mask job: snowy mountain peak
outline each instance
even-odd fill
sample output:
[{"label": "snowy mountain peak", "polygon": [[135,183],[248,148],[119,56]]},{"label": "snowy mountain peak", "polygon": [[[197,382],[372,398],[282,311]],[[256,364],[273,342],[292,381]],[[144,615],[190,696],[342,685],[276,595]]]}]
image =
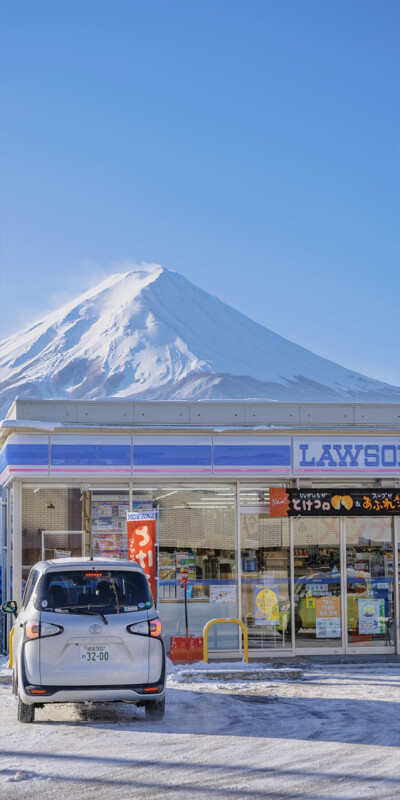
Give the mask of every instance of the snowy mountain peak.
[{"label": "snowy mountain peak", "polygon": [[400,400],[400,390],[343,368],[277,335],[194,285],[177,273],[157,265],[145,265],[111,276],[32,326],[0,342],[0,408],[4,414],[17,394],[41,398],[146,397],[154,399],[253,398],[292,400]]}]

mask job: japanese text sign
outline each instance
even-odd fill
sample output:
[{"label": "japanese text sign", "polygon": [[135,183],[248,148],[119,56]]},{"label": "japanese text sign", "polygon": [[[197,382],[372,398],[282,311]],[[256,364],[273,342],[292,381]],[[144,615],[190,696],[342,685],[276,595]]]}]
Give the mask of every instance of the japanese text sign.
[{"label": "japanese text sign", "polygon": [[[270,488],[270,502],[271,516],[375,516],[400,515],[400,489],[387,490],[337,489],[322,489],[318,490]],[[274,493],[278,493],[277,498]]]}]

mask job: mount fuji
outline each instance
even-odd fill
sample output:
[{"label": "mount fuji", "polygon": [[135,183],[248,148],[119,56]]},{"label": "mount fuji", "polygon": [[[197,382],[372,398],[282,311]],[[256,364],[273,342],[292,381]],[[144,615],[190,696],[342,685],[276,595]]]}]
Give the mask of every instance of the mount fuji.
[{"label": "mount fuji", "polygon": [[344,368],[297,345],[267,329],[191,283],[179,274],[155,264],[112,276],[39,322],[0,342],[0,417],[4,415],[17,395],[34,398],[60,398],[83,399],[108,397],[165,400],[236,399],[261,398],[265,400],[306,401],[400,401],[400,389]]}]

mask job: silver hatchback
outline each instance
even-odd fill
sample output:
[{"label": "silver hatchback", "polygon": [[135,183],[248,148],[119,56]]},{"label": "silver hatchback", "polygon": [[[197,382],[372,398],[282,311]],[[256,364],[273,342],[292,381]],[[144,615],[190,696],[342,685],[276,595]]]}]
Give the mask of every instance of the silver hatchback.
[{"label": "silver hatchback", "polygon": [[67,558],[37,563],[30,572],[20,610],[14,600],[3,603],[1,611],[15,615],[12,642],[13,693],[18,697],[18,719],[22,722],[33,722],[36,708],[46,703],[128,701],[145,706],[146,716],[152,719],[163,719],[165,708],[165,652],[161,634],[161,625],[144,572],[135,562],[112,559]]}]

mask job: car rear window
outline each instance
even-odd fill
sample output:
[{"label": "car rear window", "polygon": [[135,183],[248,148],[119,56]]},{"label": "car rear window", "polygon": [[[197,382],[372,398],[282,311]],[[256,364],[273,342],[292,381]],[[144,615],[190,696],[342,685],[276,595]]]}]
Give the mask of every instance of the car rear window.
[{"label": "car rear window", "polygon": [[74,611],[91,610],[105,614],[126,613],[148,609],[153,605],[147,580],[144,575],[138,572],[126,570],[85,570],[62,570],[45,573],[40,580],[34,599],[34,605],[38,610],[55,611],[64,610],[70,613]]}]

